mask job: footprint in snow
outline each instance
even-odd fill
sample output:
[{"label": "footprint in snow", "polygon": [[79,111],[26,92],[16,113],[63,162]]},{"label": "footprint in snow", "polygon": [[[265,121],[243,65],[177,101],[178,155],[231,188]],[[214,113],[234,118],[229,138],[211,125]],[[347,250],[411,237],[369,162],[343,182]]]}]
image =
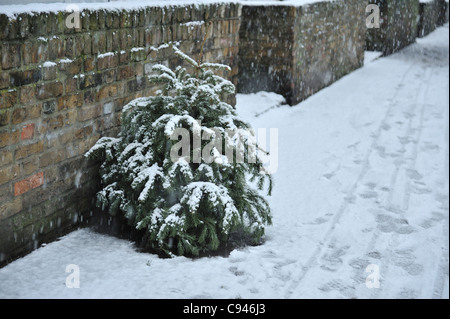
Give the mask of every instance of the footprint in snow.
[{"label": "footprint in snow", "polygon": [[389,124],[385,123],[383,123],[381,127],[383,130],[387,131],[391,129],[391,126]]},{"label": "footprint in snow", "polygon": [[370,190],[360,194],[360,197],[367,199],[376,198],[378,197],[378,193],[374,191],[370,191]]},{"label": "footprint in snow", "polygon": [[255,294],[259,293],[259,290],[256,288],[250,288],[249,291],[250,293]]},{"label": "footprint in snow", "polygon": [[439,202],[443,205],[442,208],[444,209],[448,209],[448,205],[449,197],[447,194],[436,194],[435,196],[435,200]]},{"label": "footprint in snow", "polygon": [[416,170],[412,169],[408,169],[407,172],[408,177],[415,180],[419,180],[423,179],[423,175],[421,174]]},{"label": "footprint in snow", "polygon": [[364,185],[366,186],[370,189],[373,190],[376,186],[377,184],[374,182],[369,182]]},{"label": "footprint in snow", "polygon": [[339,280],[333,280],[317,288],[320,290],[324,292],[338,291],[339,292],[343,295],[348,298],[352,298],[354,295],[355,287],[351,285],[345,284],[343,281]]},{"label": "footprint in snow", "polygon": [[389,221],[379,222],[377,226],[377,229],[384,233],[390,233],[395,231],[396,230],[396,226],[394,222],[391,220]]},{"label": "footprint in snow", "polygon": [[413,193],[421,195],[426,194],[430,194],[432,191],[428,188],[414,187],[412,191],[413,191]]},{"label": "footprint in snow", "polygon": [[317,218],[312,222],[311,222],[307,224],[314,225],[318,225],[326,223],[329,220],[323,217],[319,217]]},{"label": "footprint in snow", "polygon": [[412,289],[402,288],[402,289],[398,295],[397,295],[396,299],[415,299],[419,298],[419,293],[416,291]]},{"label": "footprint in snow", "polygon": [[351,260],[350,259],[349,265],[353,268],[357,270],[365,269],[369,264],[372,264],[366,259],[356,258]]},{"label": "footprint in snow", "polygon": [[410,234],[416,232],[416,231],[413,226],[407,225],[405,226],[399,227],[396,231],[396,233],[404,235]]},{"label": "footprint in snow", "polygon": [[349,263],[349,266],[353,268],[355,272],[352,278],[357,284],[362,284],[366,282],[366,280],[368,273],[366,273],[366,267],[372,263],[367,259],[356,258],[354,258],[356,259],[352,259]]},{"label": "footprint in snow", "polygon": [[335,174],[334,172],[330,172],[332,173],[327,173],[322,176],[329,180],[336,175]]},{"label": "footprint in snow", "polygon": [[416,258],[413,253],[413,249],[405,249],[403,250],[398,250],[394,251],[394,254],[392,258],[393,264],[397,266],[402,268],[404,270],[409,274],[413,276],[417,276],[421,274],[424,270],[424,266],[415,262]]},{"label": "footprint in snow", "polygon": [[343,263],[343,261],[341,257],[345,255],[350,246],[335,247],[335,245],[331,243],[328,247],[327,251],[321,258],[322,263],[321,268],[321,269],[333,272],[337,271]]},{"label": "footprint in snow", "polygon": [[205,295],[199,294],[201,295],[195,295],[189,298],[192,299],[210,299],[213,297],[209,295]]},{"label": "footprint in snow", "polygon": [[409,223],[406,219],[402,218],[395,218],[391,216],[384,214],[378,214],[376,217],[377,227],[381,232],[386,233],[395,232],[399,234],[408,234],[412,233],[416,231]]},{"label": "footprint in snow", "polygon": [[438,223],[444,219],[444,214],[437,212],[432,212],[432,217],[423,221],[418,225],[425,229],[428,229],[435,226],[436,225],[440,225],[442,224]]},{"label": "footprint in snow", "polygon": [[380,260],[382,256],[380,252],[376,251],[373,251],[366,254],[366,255],[371,258],[379,260],[379,258]]},{"label": "footprint in snow", "polygon": [[379,156],[384,159],[385,158],[387,158],[388,154],[387,156],[386,150],[384,146],[377,146],[376,149],[378,153]]},{"label": "footprint in snow", "polygon": [[359,144],[360,144],[360,141],[358,141],[354,143],[347,146],[347,148],[352,149],[352,148],[356,150],[357,149]]},{"label": "footprint in snow", "polygon": [[409,136],[405,137],[401,136],[399,136],[397,137],[399,141],[402,145],[406,145],[407,144],[411,142],[409,141],[411,141]]}]

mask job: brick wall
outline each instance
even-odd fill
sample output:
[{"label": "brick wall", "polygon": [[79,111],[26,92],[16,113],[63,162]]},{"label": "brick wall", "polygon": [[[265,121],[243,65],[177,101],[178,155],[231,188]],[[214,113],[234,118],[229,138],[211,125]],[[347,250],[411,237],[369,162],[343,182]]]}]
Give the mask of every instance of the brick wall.
[{"label": "brick wall", "polygon": [[380,22],[380,28],[367,29],[366,44],[367,50],[374,51],[381,51],[386,55],[395,52],[404,47],[414,42],[417,35],[417,28],[419,17],[419,0],[371,0],[368,2],[376,4],[380,7],[380,13],[381,17]]},{"label": "brick wall", "polygon": [[290,6],[252,6],[244,5],[242,9],[242,19],[240,33],[239,68],[240,73],[239,76],[238,91],[244,93],[250,93],[264,90],[278,93],[284,96],[290,96],[291,92],[290,84],[293,74],[293,60],[294,26],[296,22],[297,12],[297,8]]},{"label": "brick wall", "polygon": [[445,15],[447,8],[447,4],[445,0],[432,0],[434,1],[420,2],[419,5],[419,17],[417,29],[417,37],[423,37],[427,35],[434,30],[439,26],[443,25],[446,21]]},{"label": "brick wall", "polygon": [[364,60],[365,36],[366,29],[365,22],[365,9],[368,1],[354,0],[339,0],[330,2],[321,2],[299,8],[299,22],[296,27],[296,40],[294,50],[294,72],[295,76],[293,93],[295,98],[293,102],[297,103],[336,81],[345,75],[363,66]]},{"label": "brick wall", "polygon": [[365,12],[366,2],[358,0],[338,0],[329,2],[319,2],[299,7],[282,5],[263,6],[244,5],[242,11],[242,20],[240,33],[239,68],[239,78],[238,91],[248,93],[263,90],[276,92],[285,96],[289,104],[294,105],[348,73],[363,65],[365,34]]},{"label": "brick wall", "polygon": [[443,21],[444,23],[448,23],[449,21],[449,7],[450,9],[449,1],[445,1],[445,4],[446,8],[445,12],[443,16]]},{"label": "brick wall", "polygon": [[180,49],[197,57],[207,23],[189,23],[195,21],[212,21],[210,36],[205,44],[204,60],[229,64],[233,70],[224,75],[237,84],[237,59],[241,6],[233,3],[220,4],[162,7],[150,7],[134,11],[82,11],[80,28],[69,30],[64,22],[68,13],[21,14],[13,19],[0,15],[0,266],[13,258],[24,254],[89,220],[95,211],[94,200],[99,184],[96,164],[86,160],[82,155],[102,136],[113,136],[118,133],[122,107],[134,98],[152,94],[155,89],[147,81],[146,77],[154,63],[162,63],[174,67],[182,62],[168,50],[150,50],[169,41],[180,41]]}]

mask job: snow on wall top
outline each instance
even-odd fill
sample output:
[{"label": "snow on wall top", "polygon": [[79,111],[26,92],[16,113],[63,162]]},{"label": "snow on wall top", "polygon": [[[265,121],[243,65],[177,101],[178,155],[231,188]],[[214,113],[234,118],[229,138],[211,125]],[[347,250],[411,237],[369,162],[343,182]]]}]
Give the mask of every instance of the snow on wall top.
[{"label": "snow on wall top", "polygon": [[314,3],[321,2],[327,2],[336,1],[334,0],[239,0],[241,1],[236,1],[238,2],[246,5],[265,6],[263,5],[278,6],[303,6]]},{"label": "snow on wall top", "polygon": [[[99,10],[104,9],[112,11],[125,10],[136,10],[151,6],[157,6],[159,7],[171,5],[201,4],[216,3],[222,3],[226,1],[214,0],[143,0],[111,0],[111,2],[107,2],[104,0],[83,0],[79,1],[69,0],[63,0],[58,2],[54,0],[17,0],[21,2],[27,1],[27,4],[0,5],[0,14],[5,14],[11,18],[22,13],[36,14],[50,12],[68,11],[72,12],[74,9],[73,5],[76,5],[80,11],[87,9],[88,10]],[[3,1],[11,1],[9,0],[0,0],[0,4],[3,4]],[[47,3],[37,3],[44,1]]]},{"label": "snow on wall top", "polygon": [[241,3],[247,5],[274,5],[301,6],[317,2],[326,2],[334,0],[287,0],[283,1],[277,0],[239,0],[235,1],[231,0],[145,0],[109,0],[83,0],[0,0],[0,14],[5,14],[11,18],[23,13],[36,14],[47,12],[67,11],[65,10],[73,11],[73,5],[76,5],[80,11],[87,9],[90,10],[99,10],[103,9],[115,11],[118,10],[135,10],[151,6],[156,6],[161,7],[170,5],[174,5],[178,6],[192,4],[198,5],[205,4],[234,2],[232,3]]}]

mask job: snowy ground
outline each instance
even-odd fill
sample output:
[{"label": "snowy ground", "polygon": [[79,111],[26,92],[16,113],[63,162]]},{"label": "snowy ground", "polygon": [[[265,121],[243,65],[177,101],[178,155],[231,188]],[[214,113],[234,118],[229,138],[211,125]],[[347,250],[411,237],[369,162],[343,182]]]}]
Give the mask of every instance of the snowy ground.
[{"label": "snowy ground", "polygon": [[[279,160],[273,195],[269,200],[273,209],[274,225],[268,228],[265,245],[233,251],[228,258],[217,257],[192,260],[187,258],[161,259],[154,255],[136,252],[130,242],[95,233],[87,229],[76,231],[0,269],[0,298],[299,298],[449,298],[449,170],[449,42],[449,30],[447,25],[393,56],[376,59],[295,107],[279,106],[283,99],[271,93],[238,96],[238,112],[256,128],[279,128]],[[65,286],[68,264],[77,264],[80,272],[80,289],[70,289]],[[374,287],[377,269],[379,273],[379,288]]]}]

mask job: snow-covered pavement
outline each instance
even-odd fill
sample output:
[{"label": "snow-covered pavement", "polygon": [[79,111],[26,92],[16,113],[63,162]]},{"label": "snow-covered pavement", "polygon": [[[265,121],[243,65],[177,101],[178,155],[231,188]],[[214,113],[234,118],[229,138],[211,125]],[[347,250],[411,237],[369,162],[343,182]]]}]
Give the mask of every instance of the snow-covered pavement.
[{"label": "snow-covered pavement", "polygon": [[[270,93],[239,95],[237,110],[255,128],[278,128],[278,169],[274,176],[274,192],[269,199],[273,212],[273,226],[266,228],[266,242],[262,245],[232,251],[229,257],[159,259],[156,255],[135,252],[132,243],[83,229],[72,233],[0,269],[0,298],[449,298],[449,292],[449,71],[449,31],[448,24],[396,54],[374,60],[295,107],[280,106],[280,96]],[[80,277],[80,289],[66,288],[66,265],[78,265]]]}]

